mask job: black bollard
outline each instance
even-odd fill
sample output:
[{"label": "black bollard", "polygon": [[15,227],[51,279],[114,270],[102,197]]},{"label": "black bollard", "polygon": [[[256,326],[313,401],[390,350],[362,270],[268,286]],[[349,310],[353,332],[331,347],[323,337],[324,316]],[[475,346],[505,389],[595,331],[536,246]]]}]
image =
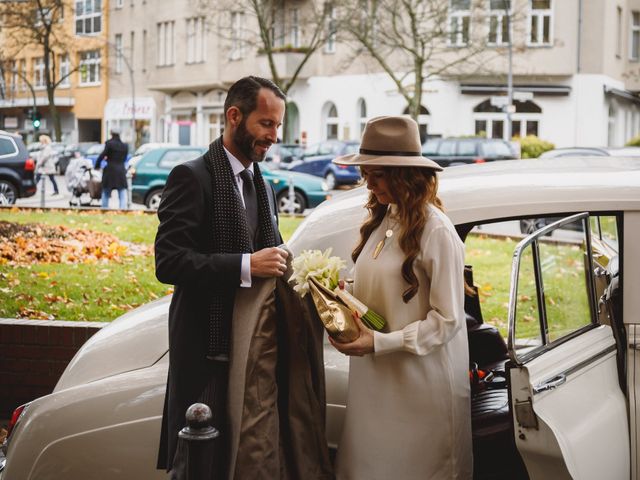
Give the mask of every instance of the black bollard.
[{"label": "black bollard", "polygon": [[186,480],[195,480],[208,479],[212,478],[213,461],[213,451],[215,447],[215,441],[219,436],[218,430],[211,426],[212,416],[211,410],[206,404],[200,403],[195,403],[188,408],[185,415],[187,424],[179,433],[179,448],[184,448],[185,454],[185,460],[184,471]]}]

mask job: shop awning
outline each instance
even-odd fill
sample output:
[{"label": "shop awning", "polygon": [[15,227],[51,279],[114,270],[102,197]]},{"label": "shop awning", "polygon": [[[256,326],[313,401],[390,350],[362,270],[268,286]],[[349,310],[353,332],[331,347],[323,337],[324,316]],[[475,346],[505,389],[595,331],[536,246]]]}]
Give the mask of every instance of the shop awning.
[{"label": "shop awning", "polygon": [[638,104],[640,104],[640,97],[637,95],[627,90],[619,89],[605,85],[604,90],[605,94]]},{"label": "shop awning", "polygon": [[[570,94],[571,90],[571,86],[559,85],[525,85],[517,84],[513,86],[513,91],[522,92],[529,92],[540,95],[561,96],[566,96]],[[461,84],[460,89],[461,93],[475,95],[492,95],[506,93],[508,89],[506,84]]]}]

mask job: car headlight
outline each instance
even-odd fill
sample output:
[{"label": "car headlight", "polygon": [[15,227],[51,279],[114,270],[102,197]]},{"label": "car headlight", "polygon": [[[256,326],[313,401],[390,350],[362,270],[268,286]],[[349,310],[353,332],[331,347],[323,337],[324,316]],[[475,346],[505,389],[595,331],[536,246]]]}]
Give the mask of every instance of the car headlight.
[{"label": "car headlight", "polygon": [[324,181],[322,181],[321,187],[323,191],[328,191],[329,189],[327,183]]}]

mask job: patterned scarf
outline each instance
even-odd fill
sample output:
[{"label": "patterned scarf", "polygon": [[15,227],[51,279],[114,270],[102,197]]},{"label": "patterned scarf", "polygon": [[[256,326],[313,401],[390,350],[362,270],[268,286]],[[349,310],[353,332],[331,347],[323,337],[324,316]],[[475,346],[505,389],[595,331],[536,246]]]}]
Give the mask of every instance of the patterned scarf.
[{"label": "patterned scarf", "polygon": [[[232,169],[223,147],[222,137],[212,142],[204,157],[205,163],[211,175],[212,187],[212,253],[250,253],[254,251],[245,210],[241,201]],[[223,359],[229,356],[231,324],[231,316],[224,313],[224,299],[228,294],[228,289],[216,286],[213,292],[209,309],[209,317],[207,359]],[[273,227],[265,183],[258,165],[254,162],[254,183],[257,197],[259,225],[259,234],[256,241],[256,250],[276,246],[276,235]]]}]

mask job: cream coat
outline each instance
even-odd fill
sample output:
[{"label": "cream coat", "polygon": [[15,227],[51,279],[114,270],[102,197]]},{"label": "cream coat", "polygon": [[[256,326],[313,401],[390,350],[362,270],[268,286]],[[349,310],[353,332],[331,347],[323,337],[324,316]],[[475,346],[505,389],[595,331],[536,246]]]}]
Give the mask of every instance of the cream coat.
[{"label": "cream coat", "polygon": [[49,145],[45,145],[38,153],[36,170],[41,174],[45,175],[56,174],[56,164],[57,156],[53,148]]},{"label": "cream coat", "polygon": [[[401,266],[404,256],[398,244],[398,230],[389,213],[378,229],[372,233],[355,265],[354,295],[386,319],[390,333],[374,333],[375,354],[351,358],[346,419],[337,459],[337,478],[345,480],[435,480],[470,479],[472,475],[472,450],[467,338],[465,325],[463,281],[464,247],[449,219],[435,207],[429,207],[429,217],[422,236],[422,249],[413,266],[420,284],[418,293],[405,305],[401,295],[408,285],[401,277]],[[395,234],[387,240],[377,259],[373,259],[373,251],[386,230],[392,228]]]}]

